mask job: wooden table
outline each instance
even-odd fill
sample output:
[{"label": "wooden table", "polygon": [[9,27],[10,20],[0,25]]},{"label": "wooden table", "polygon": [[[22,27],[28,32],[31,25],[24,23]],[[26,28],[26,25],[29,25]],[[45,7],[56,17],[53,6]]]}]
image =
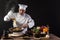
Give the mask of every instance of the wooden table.
[{"label": "wooden table", "polygon": [[48,39],[44,38],[46,39],[41,38],[43,39],[39,39],[35,38],[37,39],[33,39],[33,37],[22,39],[22,37],[15,37],[11,39],[1,39],[4,40],[60,40],[60,38],[52,34],[50,34],[50,38]]},{"label": "wooden table", "polygon": [[60,38],[52,34],[50,34],[51,38],[50,36],[50,40],[60,40]]}]

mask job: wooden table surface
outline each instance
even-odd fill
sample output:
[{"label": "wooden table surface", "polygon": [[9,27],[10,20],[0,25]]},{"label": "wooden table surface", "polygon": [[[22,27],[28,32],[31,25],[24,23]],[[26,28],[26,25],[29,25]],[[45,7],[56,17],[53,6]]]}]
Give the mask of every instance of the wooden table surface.
[{"label": "wooden table surface", "polygon": [[60,38],[52,34],[50,34],[50,40],[60,40]]},{"label": "wooden table surface", "polygon": [[[50,38],[48,39],[41,39],[44,40],[60,40],[60,38],[52,34],[50,34]],[[16,37],[12,39],[0,39],[3,40],[40,40],[38,39],[33,39],[29,38],[31,39],[27,38],[29,39],[24,39],[17,37],[16,39]]]}]

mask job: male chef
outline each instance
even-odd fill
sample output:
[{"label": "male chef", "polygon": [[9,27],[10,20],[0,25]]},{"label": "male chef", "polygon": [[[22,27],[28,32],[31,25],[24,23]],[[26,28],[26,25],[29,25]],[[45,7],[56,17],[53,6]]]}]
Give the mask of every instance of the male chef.
[{"label": "male chef", "polygon": [[32,28],[34,25],[34,20],[30,17],[31,16],[25,13],[26,12],[26,8],[29,6],[22,4],[18,4],[19,8],[18,7],[18,12],[16,13],[14,13],[11,9],[4,18],[4,21],[9,21],[14,18],[15,18],[16,22],[16,25],[13,24],[13,27],[20,27],[24,30],[20,32],[17,32],[19,33],[14,32],[10,35],[15,36],[17,36],[25,34],[27,30],[27,28]]}]

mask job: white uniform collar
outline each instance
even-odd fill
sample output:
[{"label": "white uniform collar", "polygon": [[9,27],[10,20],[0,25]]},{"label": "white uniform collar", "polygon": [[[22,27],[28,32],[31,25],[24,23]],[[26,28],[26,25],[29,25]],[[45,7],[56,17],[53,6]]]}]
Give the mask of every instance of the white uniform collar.
[{"label": "white uniform collar", "polygon": [[19,16],[24,16],[25,18],[25,14],[27,13],[25,13],[22,15],[21,15],[18,13]]}]

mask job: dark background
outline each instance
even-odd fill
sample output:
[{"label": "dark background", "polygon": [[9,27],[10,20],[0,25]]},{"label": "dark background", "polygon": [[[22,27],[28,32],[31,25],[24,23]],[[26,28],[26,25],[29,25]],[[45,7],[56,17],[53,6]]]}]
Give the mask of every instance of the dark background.
[{"label": "dark background", "polygon": [[[60,31],[59,33],[60,29],[60,1],[56,0],[21,0],[17,2],[22,3],[23,3],[28,5],[29,7],[27,9],[27,13],[31,15],[31,16],[35,21],[35,26],[43,25],[47,25],[47,23],[50,27],[50,33],[52,33],[60,37]],[[7,14],[5,10],[6,9],[6,5],[9,0],[0,0],[0,31],[1,29],[0,33],[4,28],[6,28],[12,23],[6,24],[8,23],[4,23],[3,19],[6,14]],[[14,1],[15,1],[16,0],[14,0]],[[6,25],[7,25],[7,26],[6,27]]]}]

